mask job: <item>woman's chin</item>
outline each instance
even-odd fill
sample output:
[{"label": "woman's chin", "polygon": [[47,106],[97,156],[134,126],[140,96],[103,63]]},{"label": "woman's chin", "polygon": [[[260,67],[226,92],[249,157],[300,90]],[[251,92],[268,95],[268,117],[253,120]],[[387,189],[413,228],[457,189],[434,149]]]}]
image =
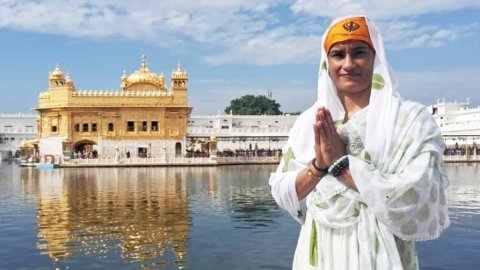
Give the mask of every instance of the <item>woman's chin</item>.
[{"label": "woman's chin", "polygon": [[342,87],[337,88],[337,90],[339,93],[346,94],[356,94],[364,92],[369,88],[355,84],[356,85],[353,85]]}]

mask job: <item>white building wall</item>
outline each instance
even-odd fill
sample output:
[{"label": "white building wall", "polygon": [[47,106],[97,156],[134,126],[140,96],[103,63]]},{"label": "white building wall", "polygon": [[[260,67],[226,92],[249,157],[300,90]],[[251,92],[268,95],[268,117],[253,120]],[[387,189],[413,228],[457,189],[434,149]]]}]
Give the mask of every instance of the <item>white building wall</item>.
[{"label": "white building wall", "polygon": [[37,115],[35,114],[15,113],[17,114],[6,114],[2,113],[0,116],[0,154],[2,158],[6,158],[10,153],[15,154],[16,151],[19,150],[20,145],[27,140],[31,140],[36,139],[36,127]]},{"label": "white building wall", "polygon": [[64,136],[55,136],[57,137],[53,137],[41,138],[39,140],[39,147],[40,157],[41,161],[44,161],[45,156],[48,155],[52,155],[57,157],[57,158],[63,155],[62,142],[68,138]]},{"label": "white building wall", "polygon": [[118,155],[121,157],[125,157],[128,151],[132,157],[137,157],[139,149],[147,149],[147,156],[155,158],[167,156],[176,156],[176,145],[179,143],[181,147],[181,155],[185,154],[186,140],[101,140],[95,148],[98,152],[100,157],[114,157]]},{"label": "white building wall", "polygon": [[205,141],[213,135],[218,139],[217,148],[219,151],[240,149],[244,150],[255,149],[255,147],[259,149],[281,149],[288,139],[288,133],[298,116],[284,115],[277,115],[273,116],[267,115],[262,115],[258,116],[254,115],[222,115],[203,115],[191,116],[188,122],[187,141],[197,139]]},{"label": "white building wall", "polygon": [[[180,142],[183,155],[187,147],[191,147],[190,138],[202,138],[207,139],[215,135],[218,140],[217,148],[221,151],[225,149],[242,149],[247,150],[251,147],[261,149],[281,149],[286,142],[289,130],[298,116],[283,115],[277,116],[269,116],[265,115],[257,116],[223,115],[192,115],[188,121],[187,140],[174,140],[116,141],[102,140],[94,147],[100,156],[115,156],[117,146],[120,152],[130,152],[132,156],[136,155],[139,147],[148,148],[151,156],[176,155],[175,145]],[[0,148],[1,152],[11,151],[15,153],[23,141],[37,139],[36,130],[37,114],[0,114]],[[40,154],[42,158],[46,155],[62,155],[62,141],[66,139],[65,137],[40,138]]]},{"label": "white building wall", "polygon": [[480,107],[474,108],[470,108],[469,102],[448,102],[442,101],[429,107],[435,120],[441,129],[442,134],[445,138],[447,145],[453,145],[457,144],[462,145],[466,144],[471,145],[474,143],[479,144],[480,142]]},{"label": "white building wall", "polygon": [[[262,115],[258,116],[220,114],[216,115],[191,115],[188,121],[187,140],[169,141],[150,140],[146,141],[100,141],[95,147],[100,155],[111,156],[115,155],[117,146],[120,151],[130,151],[132,156],[136,155],[139,147],[148,147],[151,156],[175,155],[175,143],[181,143],[182,153],[185,153],[186,148],[191,149],[191,139],[208,140],[212,135],[218,138],[217,148],[221,151],[228,149],[232,150],[239,149],[247,150],[256,145],[258,149],[281,149],[288,139],[288,133],[298,116],[285,115],[273,116]],[[480,107],[471,108],[469,102],[448,102],[442,101],[428,107],[440,127],[443,135],[447,137],[447,143],[451,144],[456,142],[480,144]],[[0,114],[0,152],[4,158],[8,152],[15,153],[24,141],[37,138],[36,131],[37,114],[30,114],[18,113],[16,114]],[[42,140],[40,151],[41,155],[49,154],[58,155],[62,154],[62,142],[65,137],[55,137]],[[195,150],[200,146],[195,145]]]}]

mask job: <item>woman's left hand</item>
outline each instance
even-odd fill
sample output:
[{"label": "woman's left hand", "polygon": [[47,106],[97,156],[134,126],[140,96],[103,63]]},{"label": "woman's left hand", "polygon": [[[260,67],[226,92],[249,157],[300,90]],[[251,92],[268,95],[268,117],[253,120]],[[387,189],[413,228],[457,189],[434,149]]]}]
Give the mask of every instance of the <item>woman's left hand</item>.
[{"label": "woman's left hand", "polygon": [[342,141],[336,129],[335,124],[333,120],[329,110],[324,107],[317,109],[316,120],[314,127],[315,136],[320,141],[314,144],[319,145],[318,150],[322,157],[323,161],[327,166],[331,166],[337,159],[345,155],[345,146]]},{"label": "woman's left hand", "polygon": [[[317,120],[314,126],[314,131],[316,136],[320,142],[320,147],[318,147],[321,153],[323,160],[327,166],[331,166],[334,161],[346,154],[345,146],[342,141],[336,129],[335,124],[330,113],[327,108],[321,107],[323,108],[318,109],[316,119]],[[348,187],[352,189],[357,190],[356,185],[350,173],[349,168],[346,168],[343,175],[342,180]]]}]

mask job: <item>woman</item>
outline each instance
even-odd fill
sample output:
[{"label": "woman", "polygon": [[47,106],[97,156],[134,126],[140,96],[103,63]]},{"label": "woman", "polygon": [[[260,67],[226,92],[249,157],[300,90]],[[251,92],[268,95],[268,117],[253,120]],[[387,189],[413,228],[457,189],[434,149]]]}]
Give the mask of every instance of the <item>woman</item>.
[{"label": "woman", "polygon": [[322,58],[318,86],[318,100],[313,106],[300,115],[290,132],[282,160],[276,172],[271,174],[269,181],[276,202],[302,224],[293,263],[293,269],[419,269],[414,241],[436,239],[449,223],[444,191],[448,182],[444,168],[442,157],[444,143],[439,129],[425,107],[414,102],[401,100],[397,92],[397,85],[385,57],[382,39],[376,26],[363,16],[349,16],[334,20],[323,36]]}]

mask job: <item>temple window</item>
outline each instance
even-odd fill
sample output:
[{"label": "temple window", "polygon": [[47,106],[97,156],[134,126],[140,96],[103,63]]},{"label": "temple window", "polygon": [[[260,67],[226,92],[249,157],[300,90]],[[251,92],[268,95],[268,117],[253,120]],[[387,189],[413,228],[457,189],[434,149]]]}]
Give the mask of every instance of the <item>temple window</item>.
[{"label": "temple window", "polygon": [[57,126],[51,126],[51,132],[57,132]]},{"label": "temple window", "polygon": [[154,131],[158,131],[158,121],[152,121],[151,124],[151,130]]},{"label": "temple window", "polygon": [[147,131],[147,121],[143,121],[142,124],[142,131]]},{"label": "temple window", "polygon": [[74,125],[74,128],[75,132],[79,132],[80,130],[80,123],[79,125],[78,123]]},{"label": "temple window", "polygon": [[89,131],[88,124],[89,123],[84,123],[82,127],[82,132],[88,132]]},{"label": "temple window", "polygon": [[130,131],[135,131],[135,126],[134,121],[128,121],[127,124],[127,131],[132,132]]},{"label": "temple window", "polygon": [[109,132],[113,132],[114,130],[114,124],[112,123],[108,123],[108,130]]},{"label": "temple window", "polygon": [[92,123],[92,132],[97,132],[97,124],[96,123]]}]

